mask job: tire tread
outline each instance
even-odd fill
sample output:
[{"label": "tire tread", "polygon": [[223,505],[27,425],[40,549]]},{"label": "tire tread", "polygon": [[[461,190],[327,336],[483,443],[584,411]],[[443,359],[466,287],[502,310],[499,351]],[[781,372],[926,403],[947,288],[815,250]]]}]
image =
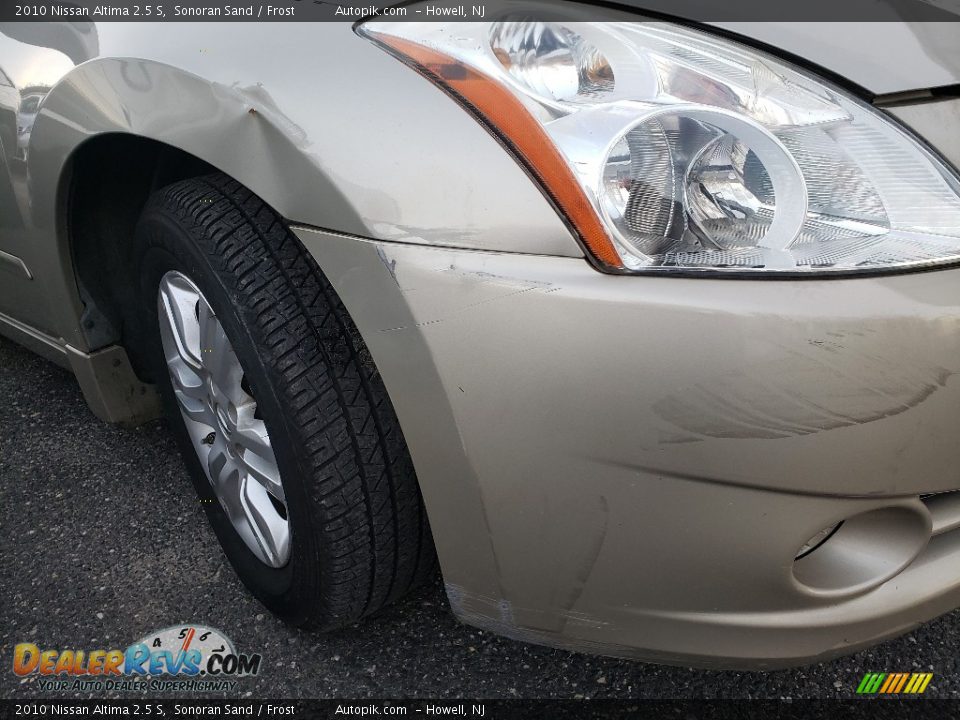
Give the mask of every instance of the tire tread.
[{"label": "tire tread", "polygon": [[265,202],[234,180],[218,174],[177,182],[156,192],[150,201],[156,210],[169,214],[192,237],[211,264],[256,341],[261,360],[281,392],[278,399],[288,418],[287,429],[302,452],[301,469],[317,521],[311,531],[317,535],[320,569],[319,588],[300,588],[317,596],[317,606],[303,624],[327,628],[338,627],[371,614],[430,577],[435,570],[435,555],[416,477],[393,407],[368,349],[334,289],[312,257]]}]

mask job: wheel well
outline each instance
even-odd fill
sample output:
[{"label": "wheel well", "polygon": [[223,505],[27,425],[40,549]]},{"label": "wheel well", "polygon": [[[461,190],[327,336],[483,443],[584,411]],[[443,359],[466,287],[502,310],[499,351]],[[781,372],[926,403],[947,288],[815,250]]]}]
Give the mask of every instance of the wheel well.
[{"label": "wheel well", "polygon": [[78,289],[84,308],[80,323],[89,347],[93,350],[116,344],[124,345],[138,375],[144,380],[150,381],[147,363],[143,362],[136,310],[138,303],[132,241],[136,224],[147,199],[153,191],[179,180],[215,172],[215,168],[195,156],[168,145],[142,137],[124,134],[106,134],[89,140],[78,149],[72,159],[66,199],[66,225]]}]

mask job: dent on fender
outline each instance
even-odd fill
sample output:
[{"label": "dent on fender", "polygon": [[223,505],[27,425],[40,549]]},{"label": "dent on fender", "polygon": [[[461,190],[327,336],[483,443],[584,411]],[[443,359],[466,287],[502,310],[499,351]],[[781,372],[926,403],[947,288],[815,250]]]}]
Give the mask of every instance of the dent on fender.
[{"label": "dent on fender", "polygon": [[[412,71],[354,33],[348,23],[231,24],[229,34],[208,23],[178,25],[178,43],[160,42],[147,24],[124,26],[105,22],[99,26],[102,63],[133,57],[154,81],[148,89],[131,88],[115,84],[112,90],[124,100],[123,112],[133,114],[133,131],[189,151],[248,186],[288,219],[344,233],[408,243],[543,252],[579,257],[583,254],[561,219],[520,167],[479,124]],[[219,87],[216,97],[234,96],[205,116],[190,107],[204,100],[203,84]],[[265,119],[271,130],[261,139],[252,131]],[[161,97],[157,93],[173,81],[183,81]],[[330,57],[336,57],[337,72],[325,71]]]},{"label": "dent on fender", "polygon": [[[331,212],[351,232],[363,227],[350,203],[319,169],[307,130],[282,112],[266,85],[212,82],[154,61],[99,59],[78,69],[49,95],[41,120],[49,118],[48,172],[59,173],[68,155],[89,137],[110,132],[129,133],[162,142],[185,151],[239,179],[286,217],[296,217],[304,212],[297,204],[305,202],[304,187],[310,187],[316,196],[311,202]],[[75,117],[85,118],[86,126],[75,126]],[[158,104],[166,108],[165,113],[156,113]]]},{"label": "dent on fender", "polygon": [[[418,75],[352,32],[348,24],[290,24],[251,27],[232,24],[228,35],[209,23],[177,25],[178,43],[167,43],[149,24],[91,23],[19,23],[5,26],[0,41],[4,63],[34,64],[47,70],[40,110],[32,119],[29,158],[22,152],[22,178],[31,177],[30,187],[21,182],[19,211],[31,213],[30,243],[47,258],[40,267],[22,258],[50,288],[50,304],[72,312],[51,311],[51,323],[29,320],[81,348],[88,344],[74,317],[82,310],[72,277],[68,242],[53,225],[69,159],[85,142],[107,133],[129,133],[184,150],[242,182],[287,219],[360,237],[382,237],[396,242],[583,256],[565,224],[520,167],[480,125]],[[328,53],[338,56],[338,73],[319,72]],[[428,141],[434,153],[423,155],[423,143]],[[13,132],[4,146],[17,147]],[[3,218],[17,217],[12,207]]]}]

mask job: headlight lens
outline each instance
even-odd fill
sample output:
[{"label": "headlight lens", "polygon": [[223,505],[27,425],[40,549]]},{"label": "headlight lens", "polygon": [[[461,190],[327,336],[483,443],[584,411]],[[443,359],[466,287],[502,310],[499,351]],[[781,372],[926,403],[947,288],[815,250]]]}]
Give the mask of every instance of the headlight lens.
[{"label": "headlight lens", "polygon": [[560,25],[535,22],[496,22],[489,27],[489,44],[492,52],[508,75],[529,92],[549,102],[574,101],[588,101],[614,89],[613,72],[608,60],[596,47],[587,42],[573,29]]},{"label": "headlight lens", "polygon": [[503,138],[537,178],[602,268],[625,272],[665,271],[817,273],[909,268],[960,261],[960,184],[954,174],[894,122],[852,96],[768,55],[707,34],[669,24],[638,22],[545,22],[511,18],[489,23],[412,23],[368,22],[361,30],[444,87]]}]

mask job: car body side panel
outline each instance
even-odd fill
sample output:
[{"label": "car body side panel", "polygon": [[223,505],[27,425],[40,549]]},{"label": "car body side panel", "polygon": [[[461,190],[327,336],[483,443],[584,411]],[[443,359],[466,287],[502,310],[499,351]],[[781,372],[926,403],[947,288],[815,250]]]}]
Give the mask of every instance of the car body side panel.
[{"label": "car body side panel", "polygon": [[[38,250],[29,220],[30,199],[24,141],[28,135],[27,126],[32,124],[25,100],[29,91],[29,78],[20,67],[12,65],[2,49],[11,44],[0,34],[0,316],[12,316],[43,332],[50,332],[55,322],[42,285],[35,281],[33,268],[38,260]],[[31,54],[41,63],[60,53],[46,48],[36,48]]]},{"label": "car body side panel", "polygon": [[[55,53],[61,77],[46,77],[47,91],[33,125],[26,165],[29,244],[30,265],[54,312],[49,332],[84,350],[87,344],[76,320],[80,313],[65,231],[55,225],[70,156],[86,141],[103,133],[130,133],[166,143],[195,155],[247,185],[287,218],[343,232],[407,242],[582,257],[582,250],[560,217],[518,164],[491,135],[433,85],[357,35],[348,24],[230,24],[228,30],[206,23],[176,25],[176,44],[147,24],[102,23],[96,26],[98,56],[75,67],[63,53],[0,34],[0,57],[8,67],[27,67]],[[1,234],[0,249],[10,242],[8,234]],[[32,313],[25,321],[39,325]]]}]

